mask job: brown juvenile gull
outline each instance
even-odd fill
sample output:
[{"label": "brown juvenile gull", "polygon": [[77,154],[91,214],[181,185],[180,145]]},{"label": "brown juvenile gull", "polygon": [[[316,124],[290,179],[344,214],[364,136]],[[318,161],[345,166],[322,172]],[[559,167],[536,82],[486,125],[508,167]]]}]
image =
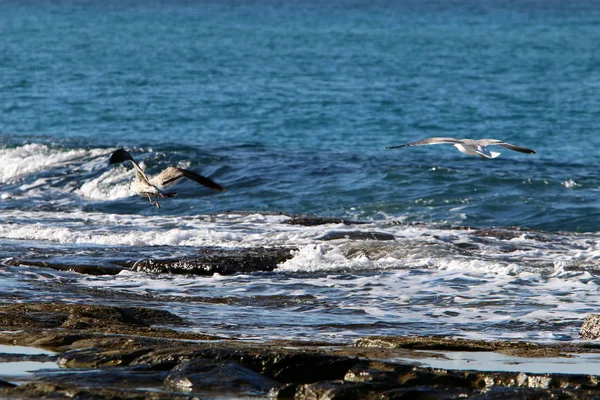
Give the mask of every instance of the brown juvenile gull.
[{"label": "brown juvenile gull", "polygon": [[536,154],[534,150],[527,148],[513,145],[509,143],[496,139],[481,139],[477,140],[473,139],[461,139],[437,137],[432,137],[410,143],[397,146],[388,146],[387,149],[402,148],[402,147],[428,145],[439,144],[451,144],[461,152],[470,155],[480,156],[484,158],[492,159],[498,157],[501,153],[490,151],[485,147],[489,145],[498,145],[514,151],[531,154]]},{"label": "brown juvenile gull", "polygon": [[151,200],[153,197],[158,198],[170,198],[176,195],[176,192],[166,192],[163,189],[173,184],[178,180],[182,178],[187,178],[211,189],[223,192],[227,190],[210,179],[188,170],[169,166],[159,174],[149,179],[127,150],[121,149],[114,151],[109,160],[110,165],[126,161],[131,161],[134,167],[136,175],[135,180],[132,185],[132,189],[140,196],[149,198],[150,204],[160,208],[159,202]]}]

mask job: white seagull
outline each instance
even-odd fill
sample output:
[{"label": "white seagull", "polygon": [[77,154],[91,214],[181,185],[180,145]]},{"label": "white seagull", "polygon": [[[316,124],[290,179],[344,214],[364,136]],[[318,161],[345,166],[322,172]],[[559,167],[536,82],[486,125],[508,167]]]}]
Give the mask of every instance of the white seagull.
[{"label": "white seagull", "polygon": [[469,155],[480,156],[484,158],[492,159],[498,157],[501,153],[490,151],[485,147],[489,145],[498,145],[514,151],[530,154],[535,154],[536,152],[531,149],[514,145],[497,139],[461,139],[437,137],[432,137],[410,143],[397,146],[388,146],[387,149],[402,148],[402,147],[428,145],[439,144],[451,144],[461,152]]},{"label": "white seagull", "polygon": [[132,189],[140,196],[149,198],[150,204],[160,208],[159,202],[151,200],[153,197],[168,198],[175,196],[178,192],[166,192],[163,189],[173,184],[178,180],[185,177],[211,189],[223,192],[227,190],[210,179],[188,170],[169,166],[159,174],[152,178],[148,178],[127,150],[121,149],[114,151],[109,160],[110,165],[126,161],[131,161],[134,167],[136,175],[135,180],[132,185]]}]

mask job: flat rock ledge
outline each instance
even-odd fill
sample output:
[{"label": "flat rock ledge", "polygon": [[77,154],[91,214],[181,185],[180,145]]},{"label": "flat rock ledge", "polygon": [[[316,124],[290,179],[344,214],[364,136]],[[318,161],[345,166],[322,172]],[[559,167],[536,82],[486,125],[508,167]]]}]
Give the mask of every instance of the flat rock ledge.
[{"label": "flat rock ledge", "polygon": [[115,275],[124,270],[134,270],[152,273],[184,274],[210,276],[216,273],[223,275],[230,275],[238,273],[271,272],[277,267],[277,265],[293,257],[293,251],[298,249],[294,247],[264,247],[242,248],[204,247],[198,250],[197,254],[192,256],[173,258],[158,258],[131,260],[116,259],[111,262],[83,264],[75,264],[71,261],[55,258],[44,260],[12,259],[5,260],[4,264],[14,266],[31,266],[66,271],[73,271],[84,274],[95,275]]},{"label": "flat rock ledge", "polygon": [[352,344],[284,341],[252,342],[184,332],[186,321],[167,311],[135,307],[36,303],[0,306],[0,344],[34,347],[52,352],[43,354],[0,354],[0,363],[17,360],[55,363],[55,367],[41,369],[16,378],[0,380],[0,398],[151,399],[234,398],[317,399],[545,399],[591,399],[600,397],[600,381],[597,376],[581,374],[537,374],[518,372],[488,372],[453,370],[419,366],[425,353],[449,351],[495,351],[527,357],[552,357],[575,353],[600,353],[600,345],[585,343],[542,345],[529,343],[456,340],[442,338],[372,337],[361,338]]}]

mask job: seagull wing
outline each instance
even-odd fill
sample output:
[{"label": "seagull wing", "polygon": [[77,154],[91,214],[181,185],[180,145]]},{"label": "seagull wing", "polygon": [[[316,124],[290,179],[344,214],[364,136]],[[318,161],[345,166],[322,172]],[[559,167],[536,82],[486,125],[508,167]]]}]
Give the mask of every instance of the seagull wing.
[{"label": "seagull wing", "polygon": [[114,164],[123,162],[127,161],[131,161],[134,167],[136,174],[136,180],[140,180],[144,182],[149,184],[149,181],[147,177],[135,160],[133,158],[130,153],[125,150],[121,148],[114,151],[109,160],[109,164]]},{"label": "seagull wing", "polygon": [[533,150],[528,148],[518,146],[496,139],[483,139],[479,140],[475,140],[476,143],[481,146],[492,145],[498,145],[514,151],[530,154],[534,154],[537,153]]},{"label": "seagull wing", "polygon": [[528,148],[517,146],[504,142],[500,143],[497,144],[501,146],[511,150],[523,153],[531,154],[535,154],[537,153],[533,150]]},{"label": "seagull wing", "polygon": [[161,187],[165,187],[170,185],[182,178],[186,178],[196,182],[211,189],[219,191],[223,191],[227,190],[210,179],[194,172],[185,169],[173,167],[168,167],[159,174],[151,179],[150,182],[154,185]]},{"label": "seagull wing", "polygon": [[109,164],[114,164],[126,161],[134,161],[134,160],[130,153],[125,150],[121,148],[113,152],[109,160]]},{"label": "seagull wing", "polygon": [[388,146],[387,149],[391,149],[398,148],[413,146],[431,145],[438,144],[451,144],[462,143],[462,140],[452,138],[436,137],[432,137],[417,141],[406,144],[395,146]]}]

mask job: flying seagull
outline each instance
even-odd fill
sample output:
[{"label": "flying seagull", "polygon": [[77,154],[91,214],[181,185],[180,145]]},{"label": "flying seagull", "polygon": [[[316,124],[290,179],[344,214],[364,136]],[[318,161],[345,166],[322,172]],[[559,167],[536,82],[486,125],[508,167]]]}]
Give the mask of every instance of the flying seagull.
[{"label": "flying seagull", "polygon": [[513,145],[497,139],[481,139],[477,140],[471,139],[459,139],[451,138],[433,137],[406,144],[395,146],[388,146],[387,149],[402,148],[402,147],[428,145],[439,144],[451,144],[461,152],[470,155],[480,156],[484,158],[492,159],[498,157],[501,153],[490,151],[485,147],[489,145],[498,145],[514,151],[531,154],[536,154],[534,150],[527,148]]},{"label": "flying seagull", "polygon": [[171,198],[178,193],[164,191],[163,189],[173,184],[178,180],[182,178],[187,178],[211,189],[223,192],[227,190],[210,179],[188,170],[170,166],[157,175],[149,179],[128,151],[121,148],[113,152],[109,160],[109,164],[113,164],[127,161],[131,161],[134,167],[136,175],[135,180],[132,185],[132,189],[140,196],[149,198],[150,204],[160,208],[159,202],[152,200],[153,197],[158,198]]}]

